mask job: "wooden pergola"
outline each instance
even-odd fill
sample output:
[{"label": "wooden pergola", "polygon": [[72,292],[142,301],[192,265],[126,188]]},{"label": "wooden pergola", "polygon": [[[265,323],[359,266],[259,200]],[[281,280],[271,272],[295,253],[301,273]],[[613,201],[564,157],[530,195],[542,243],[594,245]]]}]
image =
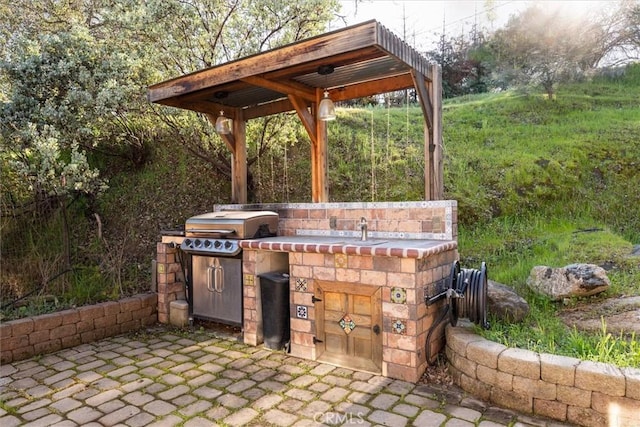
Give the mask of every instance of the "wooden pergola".
[{"label": "wooden pergola", "polygon": [[[438,66],[430,63],[415,50],[375,20],[366,22],[287,45],[282,47],[185,75],[150,86],[148,90],[148,99],[152,102],[203,113],[214,123],[221,111],[233,120],[232,134],[220,134],[232,154],[232,203],[247,203],[247,171],[246,122],[251,119],[295,110],[309,136],[312,146],[312,202],[328,202],[327,157],[328,141],[327,122],[316,119],[317,107],[326,89],[334,102],[359,98],[410,88],[416,89],[424,118],[425,170],[425,200],[438,200],[443,198],[441,92],[441,73]],[[334,70],[329,74],[324,73],[323,68]]]}]

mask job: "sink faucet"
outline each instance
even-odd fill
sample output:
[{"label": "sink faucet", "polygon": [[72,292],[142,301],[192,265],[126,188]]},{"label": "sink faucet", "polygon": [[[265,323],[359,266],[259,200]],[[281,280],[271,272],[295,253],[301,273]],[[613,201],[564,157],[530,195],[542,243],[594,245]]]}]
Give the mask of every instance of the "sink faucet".
[{"label": "sink faucet", "polygon": [[362,217],[361,216],[359,227],[361,231],[361,241],[366,241],[368,233],[367,232],[367,222],[366,218]]}]

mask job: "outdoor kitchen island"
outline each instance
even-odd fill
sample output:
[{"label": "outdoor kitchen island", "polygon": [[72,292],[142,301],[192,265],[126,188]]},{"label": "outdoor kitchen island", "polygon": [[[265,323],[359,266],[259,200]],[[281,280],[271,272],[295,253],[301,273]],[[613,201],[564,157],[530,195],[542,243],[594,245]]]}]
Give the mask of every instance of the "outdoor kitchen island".
[{"label": "outdoor kitchen island", "polygon": [[[432,330],[445,301],[427,306],[424,298],[443,290],[453,262],[458,259],[457,244],[457,202],[444,201],[269,204],[216,205],[213,211],[272,211],[278,214],[277,236],[255,239],[245,239],[238,241],[242,251],[242,338],[246,344],[257,346],[263,343],[263,316],[261,306],[260,275],[276,272],[289,274],[290,336],[290,354],[301,358],[335,364],[343,367],[377,373],[393,378],[416,382],[427,368],[426,341],[430,333],[429,355],[433,358],[444,346],[444,327]],[[183,298],[184,286],[178,273],[181,268],[174,238],[163,237],[162,243],[158,243],[157,271],[159,321],[169,322],[170,302]],[[361,241],[363,232],[367,234],[367,240]]]},{"label": "outdoor kitchen island", "polygon": [[[244,342],[251,345],[262,344],[262,318],[260,298],[260,274],[274,270],[289,273],[290,294],[291,354],[302,358],[330,363],[345,367],[379,373],[385,376],[415,382],[420,378],[427,366],[425,345],[430,328],[437,319],[442,305],[426,306],[424,296],[442,287],[453,263],[457,258],[457,205],[455,201],[421,201],[417,202],[272,204],[260,205],[218,205],[215,210],[236,209],[263,209],[279,213],[278,237],[240,241],[243,253],[244,309]],[[435,355],[443,345],[443,329],[432,332],[430,354]],[[366,222],[367,241],[362,241],[362,217]]]}]

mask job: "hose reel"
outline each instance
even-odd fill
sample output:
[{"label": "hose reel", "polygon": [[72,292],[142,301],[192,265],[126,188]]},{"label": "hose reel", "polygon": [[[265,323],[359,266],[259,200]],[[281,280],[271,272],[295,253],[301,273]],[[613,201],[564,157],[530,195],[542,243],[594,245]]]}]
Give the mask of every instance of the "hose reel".
[{"label": "hose reel", "polygon": [[431,335],[443,322],[447,321],[455,327],[459,318],[466,318],[486,329],[490,328],[487,319],[487,294],[488,284],[486,263],[482,262],[480,270],[474,269],[461,269],[458,261],[454,261],[443,290],[435,295],[431,296],[425,295],[425,304],[429,306],[442,299],[446,299],[446,304],[438,319],[431,327],[427,335],[426,346],[427,361],[431,363],[430,347]]},{"label": "hose reel", "polygon": [[487,291],[488,287],[487,270],[486,264],[483,262],[480,270],[474,269],[460,269],[457,260],[452,267],[451,276],[455,276],[455,280],[450,279],[450,289],[455,290],[450,292],[451,296],[448,301],[451,307],[450,314],[450,322],[452,326],[456,326],[458,318],[467,318],[472,322],[477,324],[486,329],[490,326],[487,320]]}]

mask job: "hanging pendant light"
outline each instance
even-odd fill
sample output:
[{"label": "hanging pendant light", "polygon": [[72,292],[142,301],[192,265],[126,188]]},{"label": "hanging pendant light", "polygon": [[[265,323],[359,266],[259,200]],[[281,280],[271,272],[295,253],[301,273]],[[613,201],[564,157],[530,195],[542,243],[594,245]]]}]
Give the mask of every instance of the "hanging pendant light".
[{"label": "hanging pendant light", "polygon": [[220,134],[231,134],[232,130],[232,120],[224,115],[224,111],[220,111],[220,115],[216,120],[215,128],[217,133]]},{"label": "hanging pendant light", "polygon": [[326,121],[334,120],[336,118],[335,111],[335,106],[333,102],[329,96],[329,92],[325,89],[323,99],[320,101],[318,109],[318,116],[319,120]]},{"label": "hanging pendant light", "polygon": [[[328,91],[325,87],[323,99],[320,102],[318,106],[318,119],[322,121],[328,121],[336,119],[335,106],[329,95]],[[334,72],[334,67],[331,65],[323,65],[318,68],[318,73],[325,76],[325,85],[327,80],[326,76]]]}]

